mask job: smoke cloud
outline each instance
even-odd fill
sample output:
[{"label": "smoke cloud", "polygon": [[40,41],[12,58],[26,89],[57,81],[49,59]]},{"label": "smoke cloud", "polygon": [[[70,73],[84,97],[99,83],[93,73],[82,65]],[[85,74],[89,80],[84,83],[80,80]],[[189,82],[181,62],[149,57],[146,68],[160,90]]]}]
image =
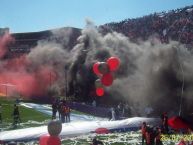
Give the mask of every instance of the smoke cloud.
[{"label": "smoke cloud", "polygon": [[[164,111],[173,110],[175,113],[179,111],[180,97],[182,95],[184,102],[188,111],[192,110],[191,106],[193,102],[192,93],[192,86],[193,82],[192,80],[193,74],[191,73],[193,68],[193,60],[192,51],[187,49],[184,45],[180,44],[171,40],[169,44],[162,44],[157,40],[153,37],[148,40],[144,42],[140,40],[136,43],[131,42],[128,38],[121,34],[115,32],[104,35],[100,34],[94,26],[89,22],[84,30],[82,30],[82,34],[79,38],[80,42],[74,49],[77,54],[83,54],[84,49],[87,52],[81,57],[77,57],[77,63],[82,58],[84,66],[92,66],[93,62],[100,61],[106,61],[109,56],[115,56],[119,57],[121,61],[121,65],[118,71],[115,75],[115,80],[112,86],[108,88],[106,88],[106,92],[110,94],[114,98],[118,98],[122,97],[126,99],[131,104],[137,105],[139,110],[143,109],[147,106],[151,106],[160,112]],[[88,80],[82,78],[82,82],[88,82]],[[184,81],[184,88],[181,87]],[[182,93],[182,89],[185,92]],[[87,72],[90,68],[88,67]]]},{"label": "smoke cloud", "polygon": [[[70,57],[68,52],[64,49],[62,45],[53,41],[49,40],[41,40],[36,47],[32,48],[29,54],[23,55],[17,58],[7,59],[2,59],[0,64],[0,82],[1,84],[0,89],[2,95],[13,96],[17,94],[21,95],[25,97],[44,96],[48,95],[49,91],[52,91],[51,95],[59,94],[59,90],[64,86],[64,68],[67,63]],[[1,41],[1,46],[5,46],[1,48],[2,52],[6,52],[8,48],[4,43],[6,41]]]},{"label": "smoke cloud", "polygon": [[[53,39],[39,41],[38,45],[36,47],[32,48],[30,53],[18,59],[9,60],[1,62],[1,66],[0,77],[1,83],[10,83],[14,84],[19,92],[27,96],[43,94],[51,88],[53,88],[57,93],[61,93],[62,91],[68,91],[68,95],[73,95],[87,99],[95,94],[94,82],[97,78],[92,71],[92,64],[98,61],[105,61],[111,56],[116,56],[122,61],[119,69],[114,75],[115,79],[113,85],[105,88],[106,95],[108,95],[114,98],[123,98],[127,100],[130,105],[137,105],[139,110],[143,109],[147,106],[151,106],[158,111],[165,111],[172,110],[177,112],[179,109],[180,98],[183,88],[183,100],[187,105],[185,106],[188,111],[192,111],[193,99],[192,95],[193,93],[193,59],[192,50],[187,48],[183,45],[173,41],[168,44],[162,44],[153,37],[146,41],[139,40],[135,43],[131,42],[127,36],[114,32],[103,35],[96,28],[91,21],[88,21],[86,26],[81,33],[77,40],[77,43],[72,49],[67,46],[72,31],[70,30],[65,33],[58,30],[53,32],[53,36],[61,38],[59,42]],[[65,90],[66,81],[69,89]],[[182,88],[183,81],[185,86]],[[67,75],[67,82],[65,76]]]}]

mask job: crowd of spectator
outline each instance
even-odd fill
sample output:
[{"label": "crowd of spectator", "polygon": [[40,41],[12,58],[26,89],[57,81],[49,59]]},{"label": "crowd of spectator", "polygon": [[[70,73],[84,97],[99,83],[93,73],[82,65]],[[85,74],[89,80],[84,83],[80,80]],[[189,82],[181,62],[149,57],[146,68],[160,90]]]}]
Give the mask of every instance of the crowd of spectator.
[{"label": "crowd of spectator", "polygon": [[193,6],[188,6],[183,8],[169,11],[167,12],[156,13],[152,14],[142,17],[134,19],[127,19],[118,23],[110,23],[100,26],[100,27],[104,33],[115,31],[124,34],[124,35],[129,37],[130,39],[134,41],[138,39],[146,40],[151,36],[156,34],[156,35],[162,43],[168,43],[170,39],[172,40],[179,41],[182,43],[187,44],[191,44],[189,45],[193,46]]}]

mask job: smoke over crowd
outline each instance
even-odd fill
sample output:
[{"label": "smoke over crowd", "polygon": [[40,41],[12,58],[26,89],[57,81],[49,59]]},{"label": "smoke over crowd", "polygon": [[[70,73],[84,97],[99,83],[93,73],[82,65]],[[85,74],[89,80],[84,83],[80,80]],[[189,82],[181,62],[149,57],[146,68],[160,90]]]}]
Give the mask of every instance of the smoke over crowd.
[{"label": "smoke over crowd", "polygon": [[[62,44],[52,40],[45,40],[39,41],[38,45],[31,49],[30,53],[18,58],[7,60],[1,60],[0,65],[0,81],[2,85],[7,83],[15,85],[16,92],[28,97],[32,96],[45,95],[49,90],[53,90],[59,95],[64,95],[66,82],[67,84],[68,95],[74,95],[77,97],[85,99],[92,98],[95,91],[94,82],[97,78],[92,71],[92,65],[98,61],[106,61],[111,56],[116,56],[122,61],[119,69],[114,76],[115,77],[113,85],[105,89],[106,94],[113,99],[120,98],[120,97],[126,100],[130,103],[141,107],[141,109],[148,105],[158,109],[163,108],[175,111],[179,111],[180,97],[181,95],[188,111],[192,111],[193,99],[193,59],[192,50],[187,48],[178,42],[170,41],[170,44],[163,44],[156,40],[153,36],[146,41],[139,40],[135,43],[131,42],[129,38],[119,33],[114,32],[103,35],[99,33],[96,27],[89,21],[77,40],[77,44],[72,49],[66,48],[67,41],[71,34],[70,31],[66,32],[54,31],[52,35],[58,35],[64,38]],[[5,49],[3,42],[1,36],[0,43],[1,51]],[[66,81],[65,76],[67,76],[67,81]]]}]

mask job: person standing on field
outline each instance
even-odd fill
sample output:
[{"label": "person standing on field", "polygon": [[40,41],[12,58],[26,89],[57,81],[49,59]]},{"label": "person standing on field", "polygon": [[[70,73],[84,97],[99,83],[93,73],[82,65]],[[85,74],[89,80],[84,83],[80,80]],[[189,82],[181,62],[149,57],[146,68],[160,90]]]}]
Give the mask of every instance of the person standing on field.
[{"label": "person standing on field", "polygon": [[2,123],[2,105],[0,103],[0,123]]}]

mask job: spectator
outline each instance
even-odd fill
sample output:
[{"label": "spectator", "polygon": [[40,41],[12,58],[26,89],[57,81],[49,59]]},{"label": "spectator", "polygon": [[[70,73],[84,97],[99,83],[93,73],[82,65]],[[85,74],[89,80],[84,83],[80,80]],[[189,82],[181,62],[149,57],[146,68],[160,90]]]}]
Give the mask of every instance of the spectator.
[{"label": "spectator", "polygon": [[0,103],[0,123],[2,123],[2,105]]},{"label": "spectator", "polygon": [[119,115],[119,119],[123,117],[124,115],[124,105],[120,102],[117,107],[118,113]]},{"label": "spectator", "polygon": [[192,41],[193,43],[193,36],[192,38],[193,32],[193,6],[189,6],[181,9],[173,10],[167,12],[156,13],[146,16],[135,19],[129,19],[122,21],[118,23],[111,23],[101,26],[102,32],[108,33],[109,32],[116,31],[120,33],[123,33],[124,35],[129,37],[131,41],[135,41],[140,38],[143,40],[147,40],[151,36],[157,34],[159,35],[159,39],[161,43],[169,43],[169,39],[175,40],[176,41],[180,41],[181,43],[190,44],[193,46]]},{"label": "spectator", "polygon": [[161,117],[162,121],[162,129],[163,133],[168,134],[169,131],[168,126],[168,117],[166,112],[164,112]]},{"label": "spectator", "polygon": [[93,100],[92,105],[94,107],[96,107],[96,102],[97,101]]},{"label": "spectator", "polygon": [[141,129],[142,137],[142,145],[144,145],[144,140],[146,143],[146,135],[147,127],[146,122],[143,122]]},{"label": "spectator", "polygon": [[155,134],[152,128],[151,127],[147,127],[146,132],[146,145],[154,145],[155,135]]},{"label": "spectator", "polygon": [[155,144],[156,145],[163,145],[162,140],[161,142],[161,137],[162,131],[161,133],[161,128],[157,127],[156,130]]},{"label": "spectator", "polygon": [[61,115],[62,117],[61,113],[62,115],[62,108],[63,104],[61,99],[58,104],[57,110],[59,115],[59,120],[61,120]]},{"label": "spectator", "polygon": [[20,116],[19,109],[18,105],[14,104],[13,117],[13,125],[15,126],[19,123],[21,122]]},{"label": "spectator", "polygon": [[127,117],[131,116],[131,109],[128,103],[127,102],[124,106],[124,116]]},{"label": "spectator", "polygon": [[110,121],[112,118],[112,110],[111,109],[113,108],[110,108],[107,114],[107,116],[109,119]]},{"label": "spectator", "polygon": [[15,104],[18,105],[19,105],[20,101],[18,97],[15,101]]},{"label": "spectator", "polygon": [[148,106],[145,108],[145,111],[146,117],[150,117],[152,115],[153,109],[152,107]]},{"label": "spectator", "polygon": [[56,115],[58,106],[56,101],[54,101],[52,105],[52,120],[55,119],[56,119]]},{"label": "spectator", "polygon": [[103,145],[103,142],[99,140],[98,141],[95,137],[92,141],[92,144],[90,145]]},{"label": "spectator", "polygon": [[120,118],[120,110],[119,105],[114,109],[115,113],[115,120],[119,120]]},{"label": "spectator", "polygon": [[71,110],[69,106],[67,104],[66,107],[66,122],[70,122],[70,116]]},{"label": "spectator", "polygon": [[66,102],[67,101],[63,100],[61,106],[61,119],[62,123],[68,122],[67,121],[67,107]]},{"label": "spectator", "polygon": [[111,121],[112,121],[116,120],[116,116],[115,109],[113,108],[111,108]]}]

